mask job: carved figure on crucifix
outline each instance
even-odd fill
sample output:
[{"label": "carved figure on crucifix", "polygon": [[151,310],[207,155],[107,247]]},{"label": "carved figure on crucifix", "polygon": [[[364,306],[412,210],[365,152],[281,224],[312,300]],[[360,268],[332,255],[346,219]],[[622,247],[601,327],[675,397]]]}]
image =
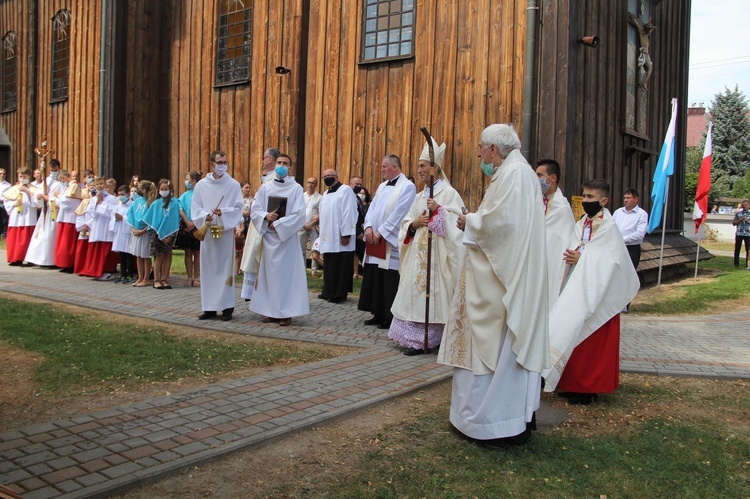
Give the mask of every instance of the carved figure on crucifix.
[{"label": "carved figure on crucifix", "polygon": [[656,27],[650,22],[644,22],[632,13],[628,13],[629,21],[637,30],[639,35],[639,47],[638,66],[640,70],[639,85],[644,91],[647,87],[647,84],[651,76],[653,68],[653,64],[649,54],[650,42],[650,36]]}]

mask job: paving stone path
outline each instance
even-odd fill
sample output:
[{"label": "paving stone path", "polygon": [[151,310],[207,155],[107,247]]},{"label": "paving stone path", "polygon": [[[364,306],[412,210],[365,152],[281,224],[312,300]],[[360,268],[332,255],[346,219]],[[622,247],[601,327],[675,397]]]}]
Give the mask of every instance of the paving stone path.
[{"label": "paving stone path", "polygon": [[[174,290],[156,290],[95,281],[46,269],[9,267],[0,251],[0,294],[19,293],[60,302],[76,301],[98,309],[170,323],[250,335],[358,347],[356,352],[345,356],[252,377],[220,383],[187,392],[0,433],[0,482],[24,494],[24,498],[69,497],[105,497],[175,472],[332,419],[448,378],[452,370],[436,364],[434,355],[405,357],[388,341],[386,331],[361,325],[370,315],[357,310],[354,299],[338,306],[311,297],[311,315],[294,321],[291,327],[261,324],[258,316],[249,312],[239,297],[234,321],[197,321],[200,305],[199,289],[182,287],[183,281],[175,276]],[[741,312],[703,317],[673,317],[651,318],[625,315],[622,319],[621,370],[626,372],[750,380],[750,309]]]}]

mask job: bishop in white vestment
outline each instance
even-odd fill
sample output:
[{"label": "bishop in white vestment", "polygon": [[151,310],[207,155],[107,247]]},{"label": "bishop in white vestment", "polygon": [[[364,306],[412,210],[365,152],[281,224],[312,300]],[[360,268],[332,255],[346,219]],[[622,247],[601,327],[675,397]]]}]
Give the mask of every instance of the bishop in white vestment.
[{"label": "bishop in white vestment", "polygon": [[520,151],[520,141],[511,125],[488,126],[482,133],[479,153],[484,174],[491,175],[490,184],[477,212],[459,216],[459,228],[464,229],[463,241],[466,251],[437,361],[454,367],[450,421],[459,432],[492,448],[525,443],[535,425],[534,412],[539,407],[542,371],[549,363],[546,245],[543,206],[538,179]]},{"label": "bishop in white vestment", "polygon": [[[418,162],[418,177],[425,185],[424,190],[418,193],[401,225],[399,236],[401,266],[399,287],[392,308],[393,318],[389,331],[389,338],[406,347],[404,355],[416,355],[424,353],[426,295],[430,295],[428,322],[428,350],[437,347],[440,343],[445,323],[447,319],[460,266],[463,259],[464,247],[461,241],[462,234],[457,225],[458,217],[462,214],[463,202],[457,191],[451,186],[442,170],[443,160],[446,148],[445,144],[438,146],[433,139],[434,161],[436,166],[433,171],[434,193],[430,199],[430,160],[428,144],[424,148]],[[427,286],[427,267],[428,231],[432,233],[431,268],[428,291]]]}]

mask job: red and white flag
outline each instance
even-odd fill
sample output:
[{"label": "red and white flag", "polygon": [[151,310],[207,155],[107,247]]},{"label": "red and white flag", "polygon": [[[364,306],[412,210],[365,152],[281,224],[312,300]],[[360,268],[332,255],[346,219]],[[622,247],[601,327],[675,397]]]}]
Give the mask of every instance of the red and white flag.
[{"label": "red and white flag", "polygon": [[710,189],[711,177],[712,145],[712,123],[709,123],[709,127],[707,133],[703,158],[701,162],[698,181],[696,190],[693,217],[695,224],[695,234],[699,232],[701,226],[705,221],[708,210],[708,198]]}]

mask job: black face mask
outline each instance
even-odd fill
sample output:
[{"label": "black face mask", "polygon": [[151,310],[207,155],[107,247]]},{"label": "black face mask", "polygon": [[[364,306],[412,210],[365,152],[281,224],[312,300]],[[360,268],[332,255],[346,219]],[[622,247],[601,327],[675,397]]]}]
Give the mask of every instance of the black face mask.
[{"label": "black face mask", "polygon": [[357,194],[362,190],[362,186],[356,186],[353,188],[353,192],[356,194]]},{"label": "black face mask", "polygon": [[327,177],[323,179],[326,186],[331,187],[336,182],[336,178],[334,177]]},{"label": "black face mask", "polygon": [[588,202],[584,201],[582,203],[582,207],[586,213],[592,219],[602,208],[599,201],[592,201]]}]

